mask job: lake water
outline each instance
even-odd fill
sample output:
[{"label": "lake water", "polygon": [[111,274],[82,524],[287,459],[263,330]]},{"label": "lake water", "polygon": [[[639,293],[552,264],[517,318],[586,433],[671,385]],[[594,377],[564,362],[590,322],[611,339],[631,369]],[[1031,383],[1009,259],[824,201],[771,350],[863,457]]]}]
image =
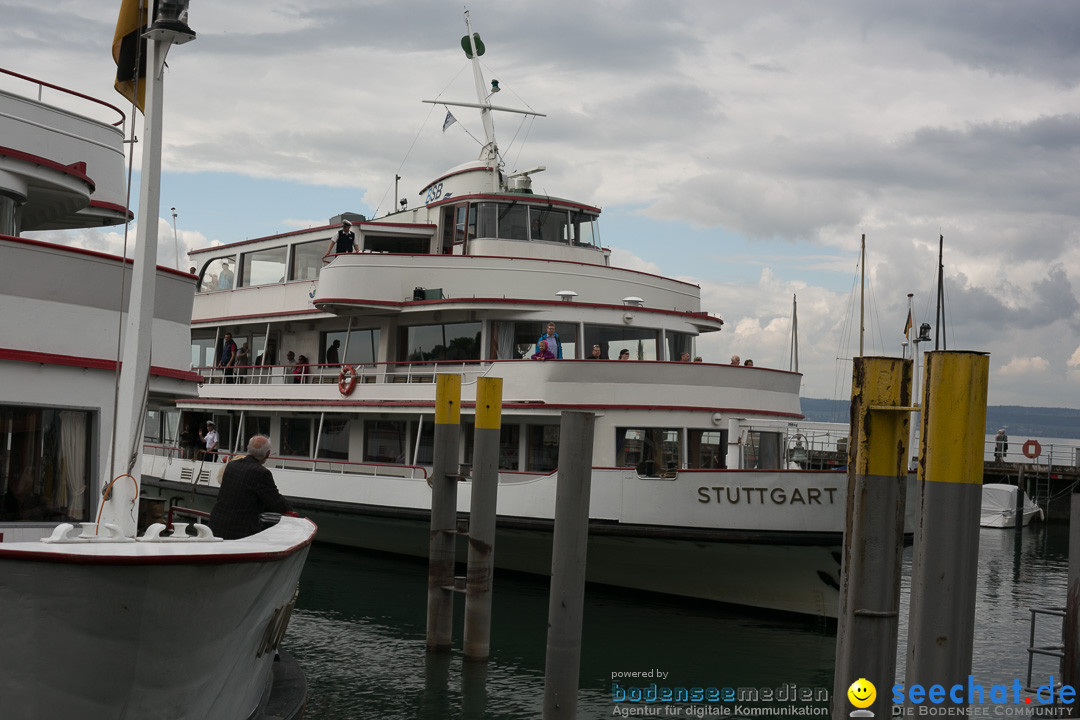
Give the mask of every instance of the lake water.
[{"label": "lake water", "polygon": [[[542,717],[548,592],[547,578],[497,573],[493,603],[492,656],[488,663],[463,662],[460,651],[465,597],[457,596],[454,652],[430,655],[425,652],[427,563],[316,544],[302,576],[299,600],[285,643],[302,664],[311,687],[306,717],[321,720],[472,718],[533,720]],[[670,687],[760,688],[832,693],[835,627],[613,589],[591,587],[586,591],[578,718],[608,718],[628,705],[613,702],[613,681],[622,689],[656,683]],[[1026,680],[1030,607],[1064,606],[1068,571],[1068,527],[1059,524],[1026,527],[1018,544],[1013,530],[981,529],[973,675],[982,685]],[[696,702],[674,707],[667,717],[708,717],[720,714],[720,703]],[[1060,642],[1060,620],[1040,620],[1038,643]],[[1034,685],[1059,675],[1055,659],[1036,660]],[[911,552],[905,551],[901,646],[906,632],[907,590]],[[613,678],[614,673],[665,672],[664,678]],[[903,680],[903,651],[898,653],[898,682]]]}]

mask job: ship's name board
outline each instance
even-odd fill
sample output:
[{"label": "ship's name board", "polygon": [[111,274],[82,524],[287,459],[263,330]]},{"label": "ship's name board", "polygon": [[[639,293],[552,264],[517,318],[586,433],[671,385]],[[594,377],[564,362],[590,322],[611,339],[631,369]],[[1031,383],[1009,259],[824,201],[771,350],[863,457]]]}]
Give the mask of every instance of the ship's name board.
[{"label": "ship's name board", "polygon": [[758,505],[774,504],[779,505],[835,505],[838,487],[781,488],[733,486],[703,486],[698,488],[698,502],[703,503]]}]

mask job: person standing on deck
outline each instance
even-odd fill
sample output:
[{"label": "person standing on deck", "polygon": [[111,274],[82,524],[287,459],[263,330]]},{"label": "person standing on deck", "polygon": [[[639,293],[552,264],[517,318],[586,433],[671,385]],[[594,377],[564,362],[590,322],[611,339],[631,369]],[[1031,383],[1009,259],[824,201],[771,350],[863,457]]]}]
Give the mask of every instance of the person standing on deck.
[{"label": "person standing on deck", "polygon": [[994,458],[997,463],[1003,462],[1007,455],[1008,447],[1008,437],[1004,428],[999,429],[995,437],[995,447]]},{"label": "person standing on deck", "polygon": [[326,254],[329,255],[333,253],[340,254],[356,252],[356,246],[355,235],[351,230],[351,223],[347,220],[343,220],[341,228],[336,236],[335,240],[331,241]]},{"label": "person standing on deck", "polygon": [[548,322],[545,334],[540,336],[537,342],[538,349],[541,341],[546,342],[548,351],[552,353],[557,359],[563,359],[563,351],[561,341],[558,334],[555,331],[555,326],[554,322]]}]

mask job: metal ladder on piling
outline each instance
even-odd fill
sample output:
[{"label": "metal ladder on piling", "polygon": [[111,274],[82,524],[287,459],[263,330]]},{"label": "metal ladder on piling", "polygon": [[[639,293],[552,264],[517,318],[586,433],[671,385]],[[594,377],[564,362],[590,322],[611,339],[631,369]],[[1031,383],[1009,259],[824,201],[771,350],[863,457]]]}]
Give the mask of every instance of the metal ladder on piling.
[{"label": "metal ladder on piling", "polygon": [[[1029,608],[1031,614],[1028,656],[1026,683],[1024,688],[1025,692],[1034,693],[1038,690],[1032,683],[1033,662],[1036,655],[1055,657],[1059,659],[1057,677],[1061,677],[1064,661],[1064,642],[1035,646],[1036,622],[1037,616],[1044,615],[1058,617],[1064,622],[1066,608],[1048,607],[1041,608]],[[1055,690],[1061,686],[1061,681],[1055,681],[1054,686]]]}]

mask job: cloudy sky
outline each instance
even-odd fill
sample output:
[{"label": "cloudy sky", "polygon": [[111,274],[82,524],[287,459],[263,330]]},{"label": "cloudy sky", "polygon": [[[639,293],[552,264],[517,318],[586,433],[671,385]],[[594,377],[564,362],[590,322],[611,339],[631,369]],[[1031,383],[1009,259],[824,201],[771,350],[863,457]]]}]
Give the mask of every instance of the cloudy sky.
[{"label": "cloudy sky", "polygon": [[[616,263],[700,283],[704,308],[726,319],[724,331],[700,338],[699,351],[710,362],[737,353],[767,367],[789,367],[792,297],[798,298],[799,357],[805,397],[845,398],[856,341],[859,240],[867,238],[867,354],[900,355],[908,292],[914,294],[916,322],[934,322],[939,234],[943,235],[947,348],[990,352],[990,403],[1080,407],[1080,183],[1080,5],[1070,0],[731,2],[727,0],[596,0],[592,2],[481,0],[469,3],[473,27],[486,42],[485,74],[500,81],[499,104],[531,108],[548,116],[527,122],[508,114],[495,119],[508,169],[548,168],[534,179],[534,190],[600,205],[602,240]],[[358,0],[192,0],[190,22],[200,37],[170,53],[167,87],[160,260],[170,266],[189,249],[316,225],[345,210],[381,216],[394,206],[394,176],[401,175],[399,194],[416,206],[420,187],[440,172],[476,156],[479,121],[461,109],[458,123],[442,133],[445,110],[422,99],[474,100],[471,77],[458,43],[464,32],[463,5],[454,2]],[[0,0],[0,65],[123,105],[113,89],[110,47],[120,0]],[[35,236],[112,252],[121,248],[118,231]],[[173,242],[171,207],[177,208],[178,242]]]}]

